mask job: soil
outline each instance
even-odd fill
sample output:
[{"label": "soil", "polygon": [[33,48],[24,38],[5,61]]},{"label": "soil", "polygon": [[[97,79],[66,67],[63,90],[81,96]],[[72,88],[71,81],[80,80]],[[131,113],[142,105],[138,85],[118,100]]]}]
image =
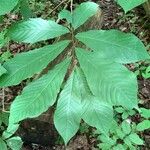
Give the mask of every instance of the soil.
[{"label": "soil", "polygon": [[[36,123],[33,124],[32,121],[28,120],[29,121],[31,126],[29,127],[24,122],[22,123],[23,131],[17,133],[23,136],[21,137],[25,137],[24,141],[26,141],[23,150],[62,150],[67,148],[69,150],[84,150],[97,149],[95,148],[94,147],[96,142],[94,138],[89,135],[79,133],[72,139],[67,147],[62,146],[60,141],[56,145],[59,136],[54,127],[53,124],[47,124],[47,123],[40,125],[40,122]],[[100,6],[103,11],[104,19],[102,29],[118,29],[124,32],[131,32],[138,36],[143,42],[147,46],[150,42],[150,25],[149,23],[150,21],[148,17],[146,17],[145,13],[142,7],[141,6],[131,11],[125,15],[123,11],[114,1],[115,0],[95,0]],[[139,91],[138,95],[141,100],[141,105],[146,108],[150,109],[150,80],[148,79],[143,79],[140,75],[138,78]],[[5,107],[7,108],[17,95],[21,92],[27,81],[24,81],[19,85],[4,89],[5,103]],[[25,51],[29,49],[28,45],[20,45],[16,43],[10,43],[9,48],[13,54]],[[141,149],[146,150],[150,149],[150,134],[149,132],[145,132],[141,134],[144,139],[145,139],[146,143],[145,147],[141,147]],[[43,136],[43,135],[45,135],[49,137],[53,134],[54,139],[48,138],[50,139],[45,140]],[[133,64],[130,64],[129,67],[132,71],[136,69]],[[50,126],[54,130],[53,133],[49,130]],[[81,1],[79,0],[75,2],[77,3],[81,3]],[[49,145],[45,144],[44,141],[47,143],[52,143]],[[33,140],[35,144],[31,143]],[[57,9],[55,13],[53,14],[57,13]],[[1,97],[0,97],[1,100],[3,98]],[[146,62],[142,62],[143,64]],[[40,127],[43,126],[43,128]],[[139,121],[138,119],[137,122]],[[31,134],[26,134],[29,133]]]}]

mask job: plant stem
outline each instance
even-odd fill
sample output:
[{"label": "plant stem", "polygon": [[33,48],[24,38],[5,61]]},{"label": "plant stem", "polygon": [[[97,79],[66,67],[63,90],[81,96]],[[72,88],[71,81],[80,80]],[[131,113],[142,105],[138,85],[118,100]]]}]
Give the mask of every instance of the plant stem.
[{"label": "plant stem", "polygon": [[52,13],[53,12],[64,3],[68,0],[64,0],[54,8],[50,13],[46,15],[46,17]]},{"label": "plant stem", "polygon": [[71,0],[71,6],[70,4],[71,13],[72,15],[73,11],[73,0]]},{"label": "plant stem", "polygon": [[4,113],[5,109],[5,92],[3,87],[2,89],[2,110]]},{"label": "plant stem", "polygon": [[148,17],[150,17],[150,0],[149,0],[143,4],[143,6]]}]

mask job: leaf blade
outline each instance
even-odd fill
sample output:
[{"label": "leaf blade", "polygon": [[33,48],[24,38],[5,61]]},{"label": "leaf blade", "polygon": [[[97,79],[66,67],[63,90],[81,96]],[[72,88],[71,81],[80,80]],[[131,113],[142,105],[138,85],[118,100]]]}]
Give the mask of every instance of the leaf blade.
[{"label": "leaf blade", "polygon": [[142,4],[148,0],[136,0],[128,1],[128,2],[125,0],[117,0],[117,3],[124,9],[125,13],[126,13],[132,9]]},{"label": "leaf blade", "polygon": [[143,145],[144,144],[143,140],[139,137],[140,136],[135,133],[131,134],[130,133],[129,137],[132,143],[139,145]]},{"label": "leaf blade", "polygon": [[65,9],[63,9],[58,15],[58,19],[66,19],[68,23],[71,23],[72,21],[72,16],[70,12],[71,11],[69,11]]},{"label": "leaf blade", "polygon": [[141,112],[141,116],[148,119],[149,117],[150,119],[150,110],[148,110],[150,109],[140,108]]},{"label": "leaf blade", "polygon": [[52,45],[46,46],[42,48],[36,49],[35,50],[23,53],[21,53],[17,55],[13,58],[6,62],[5,62],[3,66],[6,68],[7,72],[7,74],[4,74],[1,78],[0,87],[15,85],[16,85],[26,78],[30,77],[36,73],[38,73],[47,66],[50,61],[51,61],[65,49],[69,43],[69,41],[65,41]]},{"label": "leaf blade", "polygon": [[22,120],[26,118],[33,118],[38,116],[42,113],[46,111],[49,107],[53,105],[56,99],[57,95],[59,91],[68,67],[70,60],[67,59],[58,65],[52,70],[48,72],[48,73],[37,80],[31,83],[27,86],[24,89],[21,95],[16,97],[16,98],[12,104],[10,110],[9,124],[13,124],[17,123]]},{"label": "leaf blade", "polygon": [[70,31],[66,28],[62,26],[57,24],[56,22],[49,20],[48,21],[40,18],[34,18],[18,23],[15,24],[11,26],[7,33],[7,36],[11,39],[15,41],[27,43],[33,43],[49,39],[54,38],[60,36],[69,32]]},{"label": "leaf blade", "polygon": [[[86,22],[84,21],[86,21],[95,14],[96,14],[96,13],[98,10],[98,5],[96,3],[90,2],[85,2],[81,4],[73,11],[72,20],[72,25],[74,29],[76,29],[80,26]],[[82,16],[81,14],[82,12]]]},{"label": "leaf blade", "polygon": [[81,98],[78,92],[77,93],[78,89],[77,90],[79,83],[77,79],[78,79],[75,72],[73,72],[63,90],[60,95],[60,98],[58,99],[57,108],[54,115],[54,123],[57,130],[63,138],[66,145],[70,139],[75,135],[79,128],[79,123],[80,125],[82,111],[81,102]]},{"label": "leaf blade", "polygon": [[113,114],[112,107],[104,102],[101,102],[98,97],[95,97],[90,89],[85,76],[84,73],[81,68],[76,68],[76,73],[78,76],[78,80],[80,84],[80,86],[78,86],[79,91],[81,96],[82,108],[83,112],[82,115],[82,119],[91,126],[95,127],[102,132],[106,132],[110,129],[112,120],[113,120]]},{"label": "leaf blade", "polygon": [[13,150],[21,150],[23,143],[20,137],[13,137],[7,140],[7,145]]},{"label": "leaf blade", "polygon": [[150,121],[148,120],[144,120],[138,124],[137,127],[137,131],[143,131],[149,129],[150,129]]},{"label": "leaf blade", "polygon": [[1,0],[0,3],[0,16],[5,14],[11,11],[17,4],[19,0]]},{"label": "leaf blade", "polygon": [[7,71],[0,63],[0,76],[6,73]]},{"label": "leaf blade", "polygon": [[85,75],[87,79],[87,81],[91,90],[95,96],[100,97],[100,100],[102,100],[112,105],[121,105],[127,108],[132,108],[137,107],[137,80],[135,74],[127,70],[127,68],[119,64],[110,62],[109,61],[96,59],[96,58],[91,56],[91,52],[87,52],[82,49],[78,48],[76,50],[77,57]]},{"label": "leaf blade", "polygon": [[82,116],[83,120],[91,126],[95,127],[100,131],[106,133],[110,128],[112,124],[113,118],[113,110],[111,106],[100,101],[99,98],[97,98],[93,96],[92,96],[90,97],[89,97],[84,101],[82,105],[83,105],[83,110],[85,110],[84,114]]},{"label": "leaf blade", "polygon": [[0,149],[3,150],[7,150],[7,146],[5,142],[0,138]]},{"label": "leaf blade", "polygon": [[[94,56],[99,58],[100,59],[107,59],[113,61],[113,62],[124,63],[124,64],[129,63],[135,62],[146,59],[149,59],[150,57],[147,52],[146,49],[143,44],[137,37],[132,34],[128,33],[124,33],[120,31],[116,30],[91,30],[91,31],[79,33],[76,36],[76,38],[82,42],[87,46],[93,50],[94,50],[95,54]],[[111,53],[110,51],[111,49]]]}]

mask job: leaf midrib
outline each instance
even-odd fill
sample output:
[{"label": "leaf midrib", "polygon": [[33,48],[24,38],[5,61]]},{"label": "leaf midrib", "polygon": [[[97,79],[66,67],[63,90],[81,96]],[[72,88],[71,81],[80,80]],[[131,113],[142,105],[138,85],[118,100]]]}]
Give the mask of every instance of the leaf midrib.
[{"label": "leaf midrib", "polygon": [[[94,66],[93,62],[92,64],[89,58],[90,57],[85,57],[86,56],[82,54],[82,57],[86,58],[84,59],[86,60],[94,67],[92,68],[98,69]],[[121,87],[117,88],[119,87],[114,87],[120,91],[121,94],[122,92],[123,91],[119,88]],[[129,99],[127,96],[126,97]],[[107,81],[106,79],[105,81]],[[95,93],[95,92],[94,91],[94,93]]]},{"label": "leaf midrib", "polygon": [[[28,64],[22,66],[22,67],[16,70],[7,80],[7,81],[4,82],[3,85],[9,82],[14,75],[20,70],[26,67],[27,66],[28,66],[33,63],[33,62],[38,60],[53,52],[53,51],[48,52],[50,53],[43,53],[45,54],[38,56],[40,57],[35,57],[37,58],[28,62],[30,63],[26,63]],[[54,50],[55,52],[57,48],[55,48]],[[27,76],[27,78],[28,78],[28,77]]]},{"label": "leaf midrib", "polygon": [[[63,69],[66,64],[67,63],[65,63],[58,71],[55,77],[55,74],[52,79],[51,77],[51,79],[47,84],[45,87],[45,89],[44,87],[42,91],[41,89],[41,91],[36,97],[32,99],[33,100],[29,102],[31,103],[27,103],[29,104],[25,106],[27,107],[24,107],[25,112],[26,111],[28,107],[28,105],[32,105],[30,104],[34,103],[34,100],[35,102],[38,98],[39,100],[39,98],[42,94],[48,87],[57,75],[59,75],[60,71],[61,73],[62,67]],[[52,104],[51,103],[51,105],[52,105]]]},{"label": "leaf midrib", "polygon": [[[129,50],[131,50],[131,48],[125,46],[119,45],[115,43],[111,42],[113,41],[109,42],[105,40],[101,40],[97,38],[88,37],[88,38],[85,39],[95,40],[94,41],[102,42],[106,44],[109,44],[113,46],[113,45],[118,47],[125,48]],[[78,38],[82,37],[80,38],[85,38],[85,37],[80,35],[80,37]],[[79,39],[79,40],[80,40],[81,39]]]}]

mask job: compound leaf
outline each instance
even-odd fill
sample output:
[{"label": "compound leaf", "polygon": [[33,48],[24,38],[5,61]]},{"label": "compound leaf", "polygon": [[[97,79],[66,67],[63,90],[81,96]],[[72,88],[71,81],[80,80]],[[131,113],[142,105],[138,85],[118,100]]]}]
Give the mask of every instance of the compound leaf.
[{"label": "compound leaf", "polygon": [[74,71],[67,82],[63,90],[60,95],[60,98],[58,99],[57,108],[54,115],[54,123],[56,128],[60,134],[63,138],[65,142],[66,145],[68,142],[76,133],[78,131],[81,119],[82,112],[81,101],[81,97],[79,89],[80,89],[80,84],[77,73]]},{"label": "compound leaf", "polygon": [[72,25],[74,29],[76,29],[83,24],[91,17],[96,14],[96,13],[98,10],[98,5],[96,3],[90,2],[85,2],[81,4],[73,11],[72,18]]},{"label": "compound leaf", "polygon": [[3,75],[0,79],[0,87],[7,86],[16,85],[20,83],[23,80],[29,77],[30,77],[36,73],[38,73],[47,66],[50,61],[51,61],[60,53],[66,48],[69,43],[69,41],[63,41],[56,44],[43,47],[43,48],[36,49],[32,51],[22,53],[18,54],[13,58],[6,62],[5,62],[3,66],[6,68],[7,72],[7,73]]},{"label": "compound leaf", "polygon": [[5,14],[11,11],[17,4],[19,0],[0,0],[0,16]]},{"label": "compound leaf", "polygon": [[137,37],[132,34],[128,33],[124,33],[120,31],[114,30],[108,30],[110,31],[104,30],[93,30],[89,31],[76,34],[76,38],[82,42],[87,46],[93,50],[94,50],[95,54],[94,56],[99,58],[100,59],[106,59],[110,60],[114,62],[122,63],[126,64],[127,63],[131,63],[146,59],[149,59],[150,57],[147,52],[146,49],[143,44]]},{"label": "compound leaf", "polygon": [[17,123],[22,120],[26,118],[31,118],[39,116],[42,113],[46,111],[49,107],[53,105],[55,101],[61,85],[67,70],[70,60],[67,59],[60,64],[56,66],[53,70],[50,71],[45,75],[38,79],[39,80],[34,81],[24,88],[24,89],[21,95],[16,97],[16,98],[13,102],[10,109],[10,113],[9,124],[13,124]]},{"label": "compound leaf", "polygon": [[127,12],[136,7],[147,1],[148,0],[117,0],[117,3],[123,8],[125,12]]},{"label": "compound leaf", "polygon": [[78,48],[77,49],[76,51],[77,57],[85,75],[89,86],[94,95],[99,97],[102,101],[106,103],[106,102],[112,105],[121,105],[129,109],[136,107],[137,107],[137,80],[135,74],[131,72],[125,67],[120,64],[110,62],[104,59],[95,59],[97,58],[91,56],[91,52],[87,52],[82,49]]},{"label": "compound leaf", "polygon": [[57,37],[69,32],[70,31],[66,28],[62,26],[57,24],[56,22],[49,20],[44,20],[40,18],[35,18],[33,19],[29,19],[29,20],[14,24],[15,25],[12,25],[8,31],[7,36],[11,38],[12,40],[20,42],[30,43],[34,43],[40,41],[49,39]]}]

